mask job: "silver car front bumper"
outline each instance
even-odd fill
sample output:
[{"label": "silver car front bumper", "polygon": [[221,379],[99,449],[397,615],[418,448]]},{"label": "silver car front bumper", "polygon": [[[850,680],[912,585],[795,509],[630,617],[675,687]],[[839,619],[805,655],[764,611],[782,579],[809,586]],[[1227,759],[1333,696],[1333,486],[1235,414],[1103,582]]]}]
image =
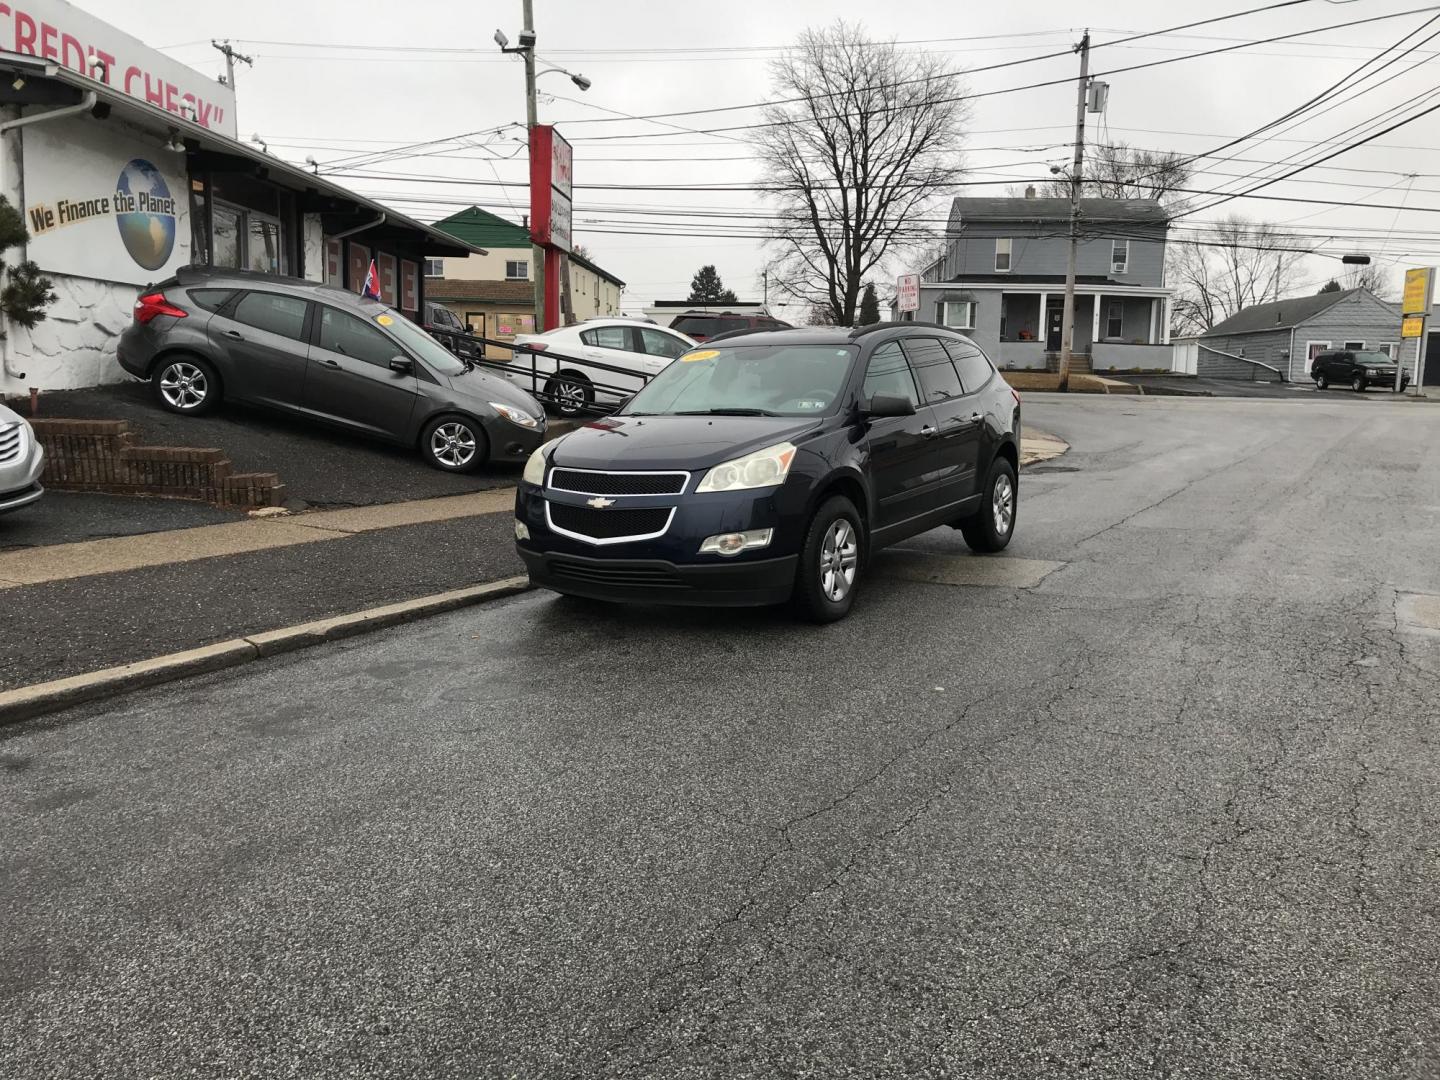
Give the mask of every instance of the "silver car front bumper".
[{"label": "silver car front bumper", "polygon": [[44,452],[28,425],[0,422],[0,513],[16,510],[38,500],[45,493],[40,481],[44,466]]}]

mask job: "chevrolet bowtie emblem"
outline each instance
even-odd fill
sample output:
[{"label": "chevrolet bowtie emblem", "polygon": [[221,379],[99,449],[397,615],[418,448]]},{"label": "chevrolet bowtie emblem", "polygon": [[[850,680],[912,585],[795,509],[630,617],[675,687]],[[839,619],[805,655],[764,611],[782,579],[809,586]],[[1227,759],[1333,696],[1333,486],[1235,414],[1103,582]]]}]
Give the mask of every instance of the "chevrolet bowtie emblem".
[{"label": "chevrolet bowtie emblem", "polygon": [[602,497],[598,497],[587,500],[587,505],[596,509],[603,509],[614,505],[615,500]]}]

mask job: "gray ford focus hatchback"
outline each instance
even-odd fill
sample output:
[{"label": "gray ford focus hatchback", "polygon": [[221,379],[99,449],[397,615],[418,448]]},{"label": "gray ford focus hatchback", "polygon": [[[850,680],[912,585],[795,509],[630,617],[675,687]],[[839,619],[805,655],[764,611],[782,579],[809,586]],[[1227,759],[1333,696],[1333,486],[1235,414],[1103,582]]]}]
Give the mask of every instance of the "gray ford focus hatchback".
[{"label": "gray ford focus hatchback", "polygon": [[223,400],[277,409],[370,437],[415,448],[432,467],[451,472],[470,472],[488,461],[523,462],[543,440],[547,421],[543,407],[525,391],[447,350],[400,311],[348,291],[305,280],[234,270],[184,268],[173,278],[140,291],[132,323],[119,338],[118,361],[125,371],[152,384],[157,402],[168,411],[194,415],[212,410]]}]

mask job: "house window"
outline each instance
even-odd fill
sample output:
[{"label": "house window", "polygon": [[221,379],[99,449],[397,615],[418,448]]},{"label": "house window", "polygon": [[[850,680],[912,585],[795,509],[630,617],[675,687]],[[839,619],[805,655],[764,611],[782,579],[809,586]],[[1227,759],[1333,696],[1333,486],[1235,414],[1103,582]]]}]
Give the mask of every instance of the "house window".
[{"label": "house window", "polygon": [[521,281],[528,280],[529,274],[527,260],[506,260],[505,279],[509,281]]},{"label": "house window", "polygon": [[1112,245],[1112,266],[1111,273],[1116,274],[1124,274],[1128,272],[1129,240],[1113,240]]},{"label": "house window", "polygon": [[1366,346],[1365,341],[1346,341],[1342,347],[1347,351],[1364,351]]},{"label": "house window", "polygon": [[1378,349],[1381,353],[1393,359],[1397,356],[1397,347],[1395,343],[1391,342],[1379,343]]},{"label": "house window", "polygon": [[945,302],[940,305],[941,311],[941,323],[948,327],[959,329],[974,329],[974,323],[975,305],[973,301],[963,301],[961,302]]},{"label": "house window", "polygon": [[1123,302],[1111,302],[1108,306],[1106,336],[1110,338],[1119,338],[1123,336]]},{"label": "house window", "polygon": [[994,268],[996,273],[1007,273],[1011,271],[1012,239],[995,239],[995,259]]},{"label": "house window", "polygon": [[424,263],[425,267],[424,272],[426,277],[443,277],[444,273],[443,264],[443,259],[439,258],[425,258]]}]

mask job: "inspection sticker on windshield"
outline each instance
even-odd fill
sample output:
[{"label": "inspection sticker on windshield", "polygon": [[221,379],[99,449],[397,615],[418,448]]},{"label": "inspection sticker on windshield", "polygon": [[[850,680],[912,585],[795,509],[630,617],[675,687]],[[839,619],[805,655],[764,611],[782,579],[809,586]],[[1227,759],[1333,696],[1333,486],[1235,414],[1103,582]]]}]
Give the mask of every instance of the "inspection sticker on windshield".
[{"label": "inspection sticker on windshield", "polygon": [[720,354],[718,350],[703,350],[688,353],[683,355],[678,359],[682,362],[691,362],[711,360]]},{"label": "inspection sticker on windshield", "polygon": [[382,314],[377,316],[376,315],[376,320],[380,325],[387,326],[392,325],[394,321],[392,317],[388,315]]}]

